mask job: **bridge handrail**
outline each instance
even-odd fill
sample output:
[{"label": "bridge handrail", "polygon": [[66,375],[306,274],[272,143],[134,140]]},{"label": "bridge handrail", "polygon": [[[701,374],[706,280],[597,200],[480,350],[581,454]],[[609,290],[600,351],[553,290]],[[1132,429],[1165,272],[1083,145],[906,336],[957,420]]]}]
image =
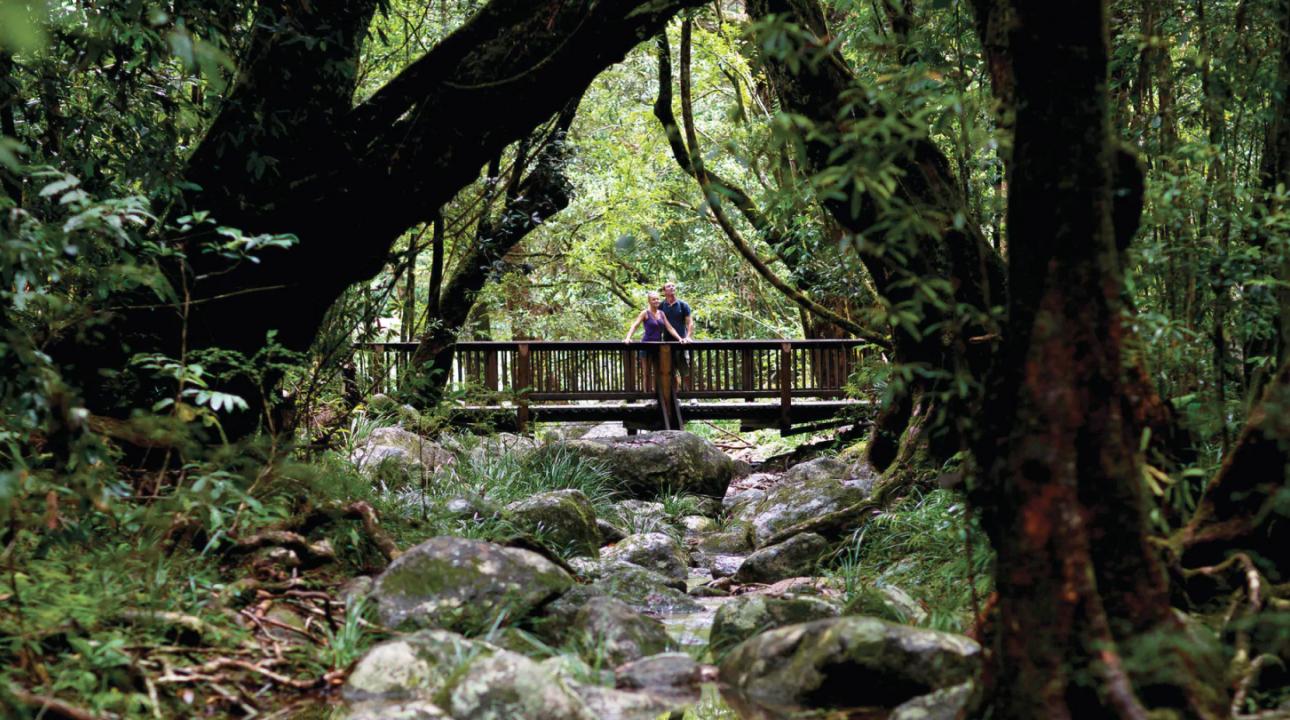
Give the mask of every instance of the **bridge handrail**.
[{"label": "bridge handrail", "polygon": [[[544,340],[519,340],[515,341],[462,341],[453,344],[458,349],[501,350],[516,350],[521,345],[526,345],[533,349],[560,349],[564,350],[621,348],[625,346],[635,348],[655,347],[661,343],[634,341],[625,344],[621,341],[603,340],[556,341]],[[794,348],[856,347],[868,344],[867,341],[855,339],[742,339],[736,340],[715,339],[711,340],[694,340],[684,345],[698,349],[715,348],[779,349],[785,342]],[[414,342],[355,342],[353,347],[363,349],[380,349],[406,351],[414,351],[419,345]]]}]

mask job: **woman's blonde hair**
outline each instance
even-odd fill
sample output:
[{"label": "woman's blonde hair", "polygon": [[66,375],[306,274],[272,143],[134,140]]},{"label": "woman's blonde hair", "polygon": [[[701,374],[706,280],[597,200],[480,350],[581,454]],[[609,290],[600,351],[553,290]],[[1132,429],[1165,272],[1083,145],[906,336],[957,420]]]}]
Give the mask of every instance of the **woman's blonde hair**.
[{"label": "woman's blonde hair", "polygon": [[652,297],[657,298],[661,298],[658,292],[654,291],[648,291],[646,295],[647,300]]}]

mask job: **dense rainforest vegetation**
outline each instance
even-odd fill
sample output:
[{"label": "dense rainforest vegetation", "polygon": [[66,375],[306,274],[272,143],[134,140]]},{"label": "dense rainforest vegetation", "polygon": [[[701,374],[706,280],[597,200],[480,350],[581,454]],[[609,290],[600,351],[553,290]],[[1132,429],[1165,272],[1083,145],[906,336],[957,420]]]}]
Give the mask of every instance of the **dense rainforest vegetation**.
[{"label": "dense rainforest vegetation", "polygon": [[[605,466],[557,448],[486,463],[488,428],[452,428],[447,410],[466,391],[445,382],[458,340],[616,340],[645,305],[644,292],[675,279],[702,339],[853,338],[865,343],[848,391],[880,408],[851,431],[815,438],[877,477],[870,504],[823,567],[858,598],[868,562],[913,562],[937,629],[968,633],[982,645],[981,670],[956,716],[990,718],[1290,718],[1290,52],[1290,0],[691,0],[522,2],[518,0],[142,1],[63,2],[0,0],[0,713],[7,717],[166,717],[264,714],[335,693],[364,652],[390,634],[365,602],[345,602],[339,589],[352,576],[377,574],[411,545],[443,535],[526,543],[506,520],[464,521],[443,509],[466,486],[504,504],[554,489],[579,489],[603,514],[615,498]],[[350,462],[378,428],[397,423],[455,454],[455,470],[399,480]],[[354,379],[358,343],[413,342],[417,382],[390,398]],[[717,442],[799,444],[709,423],[688,428]],[[671,495],[661,500],[675,520],[698,511]],[[290,618],[270,610],[288,599],[299,606]]]}]

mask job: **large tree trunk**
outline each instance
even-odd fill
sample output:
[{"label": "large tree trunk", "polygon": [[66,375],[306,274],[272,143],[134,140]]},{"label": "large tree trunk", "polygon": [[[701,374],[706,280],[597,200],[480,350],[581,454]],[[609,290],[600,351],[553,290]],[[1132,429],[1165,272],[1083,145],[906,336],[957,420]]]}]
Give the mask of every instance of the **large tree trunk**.
[{"label": "large tree trunk", "polygon": [[[964,447],[962,420],[972,416],[980,393],[954,391],[956,378],[968,386],[987,373],[1000,331],[990,320],[992,306],[1002,302],[1005,282],[1002,263],[972,221],[947,159],[929,138],[926,130],[904,122],[899,146],[884,149],[901,181],[894,186],[895,202],[883,200],[845,184],[837,188],[845,197],[826,200],[824,204],[842,226],[857,239],[861,256],[883,301],[904,319],[891,323],[896,363],[919,368],[916,378],[891,401],[878,420],[870,446],[870,461],[883,470],[905,451],[899,446],[917,405],[925,410],[919,417],[941,416],[930,434],[934,458],[943,460]],[[808,118],[815,131],[805,145],[807,165],[816,173],[853,162],[863,168],[868,142],[847,137],[853,127],[890,111],[873,103],[838,51],[829,49],[832,40],[817,0],[749,0],[749,13],[757,21],[777,17],[809,31],[813,45],[803,51],[819,55],[797,62],[765,53],[763,60],[783,109]],[[883,223],[894,218],[891,213],[916,213],[923,221],[909,236],[888,232]],[[970,309],[966,317],[957,308]]]},{"label": "large tree trunk", "polygon": [[[1122,278],[1113,222],[1112,181],[1115,148],[1109,116],[1106,19],[1104,3],[1054,4],[1015,0],[1010,41],[1017,103],[1009,210],[1009,332],[989,388],[975,457],[982,473],[973,496],[998,555],[996,566],[999,619],[992,639],[986,685],[987,714],[995,718],[1146,718],[1146,707],[1180,707],[1188,717],[1218,717],[1225,709],[1221,699],[1182,672],[1163,679],[1138,676],[1121,661],[1149,638],[1176,630],[1163,569],[1147,540],[1146,501],[1136,437],[1122,399],[1127,390],[1123,354]],[[1156,648],[1163,663],[1177,650]]]},{"label": "large tree trunk", "polygon": [[[597,74],[643,40],[653,36],[675,12],[700,0],[539,5],[519,0],[492,0],[465,24],[358,107],[351,107],[355,62],[376,0],[307,4],[265,1],[239,78],[220,115],[190,162],[189,179],[202,188],[188,196],[190,209],[209,211],[218,224],[238,228],[250,235],[290,233],[299,240],[291,249],[261,249],[255,263],[208,250],[228,238],[200,227],[175,241],[185,262],[173,272],[181,308],[127,310],[90,351],[85,337],[69,342],[59,356],[81,367],[80,377],[91,391],[92,408],[112,407],[123,386],[95,385],[99,368],[121,367],[129,353],[144,351],[180,356],[186,348],[220,347],[250,356],[263,348],[270,332],[286,350],[303,350],[309,346],[328,308],[344,289],[379,272],[394,241],[408,228],[430,219],[434,211],[475,178],[481,165],[543,122],[580,93]],[[232,384],[253,402],[274,377]],[[257,418],[230,419],[224,427],[234,435],[252,430]],[[125,305],[152,307],[153,303],[130,302]]]}]

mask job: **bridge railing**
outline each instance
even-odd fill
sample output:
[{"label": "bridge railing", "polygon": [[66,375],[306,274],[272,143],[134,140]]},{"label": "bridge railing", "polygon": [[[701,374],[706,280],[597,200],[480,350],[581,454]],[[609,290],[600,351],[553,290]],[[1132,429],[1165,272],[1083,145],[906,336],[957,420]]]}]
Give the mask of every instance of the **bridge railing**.
[{"label": "bridge railing", "polygon": [[[683,344],[670,343],[668,352],[660,352],[661,343],[594,341],[488,341],[456,343],[448,384],[450,389],[519,397],[531,402],[589,400],[646,400],[657,396],[657,383],[684,357],[690,369],[677,394],[683,399],[743,399],[807,397],[834,398],[845,396],[845,382],[860,361],[862,340],[708,340]],[[368,392],[395,392],[419,372],[409,364],[416,343],[360,343],[356,368],[359,387]],[[642,362],[637,355],[644,350],[652,362]]]}]

